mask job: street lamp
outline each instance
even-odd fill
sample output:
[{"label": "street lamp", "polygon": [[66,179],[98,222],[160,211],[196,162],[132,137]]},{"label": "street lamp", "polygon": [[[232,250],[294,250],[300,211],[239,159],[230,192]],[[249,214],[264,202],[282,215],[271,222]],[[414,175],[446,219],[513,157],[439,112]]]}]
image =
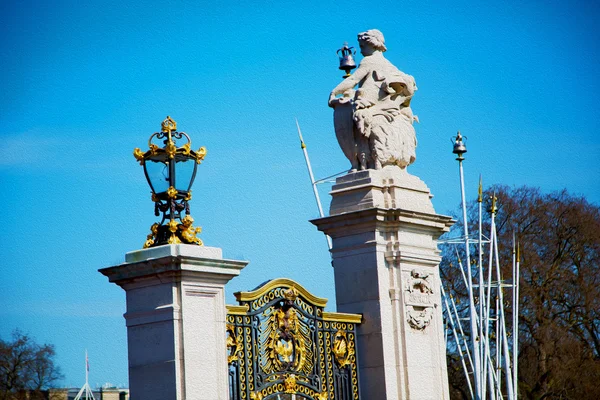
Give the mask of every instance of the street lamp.
[{"label": "street lamp", "polygon": [[[196,235],[201,232],[201,227],[193,227],[194,220],[190,215],[189,202],[192,196],[191,187],[195,178],[197,167],[206,156],[206,150],[203,146],[197,151],[191,150],[191,139],[186,133],[177,131],[177,123],[168,115],[161,125],[161,131],[151,135],[148,141],[149,150],[143,152],[139,148],[135,148],[133,153],[135,157],[143,167],[145,175],[152,192],[152,200],[155,204],[155,215],[159,216],[162,211],[162,219],[160,223],[156,223],[151,226],[151,233],[144,244],[144,248],[152,247],[167,244],[175,244],[182,243],[204,245]],[[181,215],[185,209],[185,216]]]}]

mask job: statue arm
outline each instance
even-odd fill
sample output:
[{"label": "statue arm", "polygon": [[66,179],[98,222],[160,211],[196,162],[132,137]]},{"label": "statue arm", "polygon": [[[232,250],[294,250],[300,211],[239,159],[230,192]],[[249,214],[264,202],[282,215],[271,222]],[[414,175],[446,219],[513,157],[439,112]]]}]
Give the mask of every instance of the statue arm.
[{"label": "statue arm", "polygon": [[345,79],[332,90],[331,95],[334,96],[342,94],[348,90],[353,88],[361,82],[366,76],[369,72],[369,70],[361,65],[351,76]]}]

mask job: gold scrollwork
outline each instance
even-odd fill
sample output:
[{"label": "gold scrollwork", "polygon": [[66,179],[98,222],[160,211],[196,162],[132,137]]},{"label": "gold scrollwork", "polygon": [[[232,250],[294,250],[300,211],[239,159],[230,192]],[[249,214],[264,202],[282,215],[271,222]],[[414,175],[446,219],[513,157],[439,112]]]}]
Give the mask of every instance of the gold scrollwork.
[{"label": "gold scrollwork", "polygon": [[[299,312],[289,304],[281,308],[270,307],[266,313],[268,317],[264,323],[262,333],[266,339],[260,342],[260,352],[266,356],[261,363],[262,370],[268,374],[288,369],[303,374],[308,374],[312,369],[314,361],[314,355],[313,344],[309,325],[303,318],[299,318]],[[294,297],[293,292],[287,296]]]},{"label": "gold scrollwork", "polygon": [[147,239],[144,244],[143,248],[148,248],[152,246],[155,242],[158,230],[159,225],[158,223],[154,223],[151,227],[151,234],[147,235]]},{"label": "gold scrollwork", "polygon": [[334,340],[332,345],[332,349],[334,356],[339,368],[343,368],[347,365],[351,364],[351,358],[354,354],[354,350],[351,346],[348,340],[346,332],[338,330],[334,336]]},{"label": "gold scrollwork", "polygon": [[263,395],[260,391],[250,392],[250,399],[253,400],[261,400],[265,397]]},{"label": "gold scrollwork", "polygon": [[285,389],[285,393],[292,394],[296,393],[298,389],[297,380],[296,376],[293,374],[289,374],[284,380]]},{"label": "gold scrollwork", "polygon": [[152,156],[158,154],[159,148],[156,144],[152,144],[152,142],[149,146],[150,151]]},{"label": "gold scrollwork", "polygon": [[181,236],[185,242],[192,244],[193,243],[202,246],[203,244],[202,240],[195,235],[202,233],[202,228],[193,226],[194,219],[190,215],[186,215],[179,226]]},{"label": "gold scrollwork", "polygon": [[174,234],[175,233],[177,232],[178,224],[176,220],[170,220],[168,224],[169,228],[169,231]]},{"label": "gold scrollwork", "polygon": [[165,151],[170,159],[173,159],[177,151],[177,148],[173,141],[169,140],[165,147]]},{"label": "gold scrollwork", "polygon": [[168,240],[168,244],[180,244],[181,242],[181,240],[176,236],[178,235],[172,234]]},{"label": "gold scrollwork", "polygon": [[197,164],[200,164],[205,157],[207,153],[207,151],[205,147],[203,146],[197,151],[196,152],[196,160]]},{"label": "gold scrollwork", "polygon": [[315,400],[327,400],[329,398],[328,393],[329,392],[325,391],[324,392],[317,394],[317,399]]},{"label": "gold scrollwork", "polygon": [[166,192],[169,198],[176,198],[176,197],[178,193],[177,189],[176,189],[172,186],[170,186]]},{"label": "gold scrollwork", "polygon": [[143,165],[145,157],[144,156],[145,153],[140,150],[142,149],[139,148],[135,148],[133,152],[133,154],[136,159],[140,164],[141,165]]},{"label": "gold scrollwork", "polygon": [[187,194],[185,198],[183,199],[186,201],[190,201],[192,198],[192,191],[190,190]]},{"label": "gold scrollwork", "polygon": [[231,324],[227,324],[226,327],[227,337],[226,344],[228,351],[228,365],[234,361],[238,360],[238,353],[243,349],[243,345],[235,333],[235,327]]},{"label": "gold scrollwork", "polygon": [[176,234],[176,233],[178,229],[178,224],[176,220],[170,220],[168,224],[169,231],[171,232],[171,235],[167,242],[170,244],[179,244],[182,242],[179,238]]},{"label": "gold scrollwork", "polygon": [[181,147],[183,156],[184,155],[190,155],[191,149],[191,144],[188,142]]}]

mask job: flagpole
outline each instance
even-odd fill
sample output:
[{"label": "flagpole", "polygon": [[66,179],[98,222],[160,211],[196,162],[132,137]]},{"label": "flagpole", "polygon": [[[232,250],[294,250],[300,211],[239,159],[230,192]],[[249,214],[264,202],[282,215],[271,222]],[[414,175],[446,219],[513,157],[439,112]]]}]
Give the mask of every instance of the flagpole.
[{"label": "flagpole", "polygon": [[86,350],[86,385],[89,385],[89,364],[87,348]]},{"label": "flagpole", "polygon": [[[297,118],[295,120],[300,140],[302,149],[310,178],[313,191],[317,205],[320,217],[323,218],[324,214],[321,203],[317,188],[308,154],[305,143],[304,143],[300,127]],[[331,238],[326,235],[326,238],[329,250],[332,250],[332,245]]]},{"label": "flagpole", "polygon": [[458,155],[456,159],[459,163],[459,173],[461,192],[461,200],[463,220],[463,231],[465,244],[466,262],[468,285],[469,308],[470,322],[470,329],[474,367],[473,374],[475,390],[475,399],[482,400],[481,379],[481,371],[480,364],[481,360],[480,353],[480,347],[478,334],[479,332],[477,325],[477,313],[474,301],[473,290],[473,279],[471,267],[471,261],[466,203],[464,176],[462,160],[464,160],[463,154],[467,152],[463,142],[463,136],[458,132],[456,138],[453,153]]}]

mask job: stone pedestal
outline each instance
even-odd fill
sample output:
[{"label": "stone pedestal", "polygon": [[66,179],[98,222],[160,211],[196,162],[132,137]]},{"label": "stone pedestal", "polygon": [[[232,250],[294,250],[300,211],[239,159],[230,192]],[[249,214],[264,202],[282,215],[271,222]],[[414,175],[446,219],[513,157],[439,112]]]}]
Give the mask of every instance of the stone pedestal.
[{"label": "stone pedestal", "polygon": [[126,263],[99,271],[126,291],[127,310],[125,315],[128,339],[129,379],[131,398],[149,400],[216,399],[228,399],[228,380],[226,346],[226,315],[224,287],[229,280],[238,275],[248,262],[223,260],[221,249],[188,245],[167,245],[126,253]]},{"label": "stone pedestal", "polygon": [[332,254],[336,289],[337,311],[363,314],[363,324],[359,326],[357,334],[361,396],[366,399],[390,400],[405,399],[449,399],[440,292],[438,237],[454,223],[450,217],[435,214],[429,189],[421,180],[396,167],[387,167],[382,170],[367,170],[349,174],[338,179],[332,189],[330,216],[311,221],[322,231],[331,237],[333,242]]}]

